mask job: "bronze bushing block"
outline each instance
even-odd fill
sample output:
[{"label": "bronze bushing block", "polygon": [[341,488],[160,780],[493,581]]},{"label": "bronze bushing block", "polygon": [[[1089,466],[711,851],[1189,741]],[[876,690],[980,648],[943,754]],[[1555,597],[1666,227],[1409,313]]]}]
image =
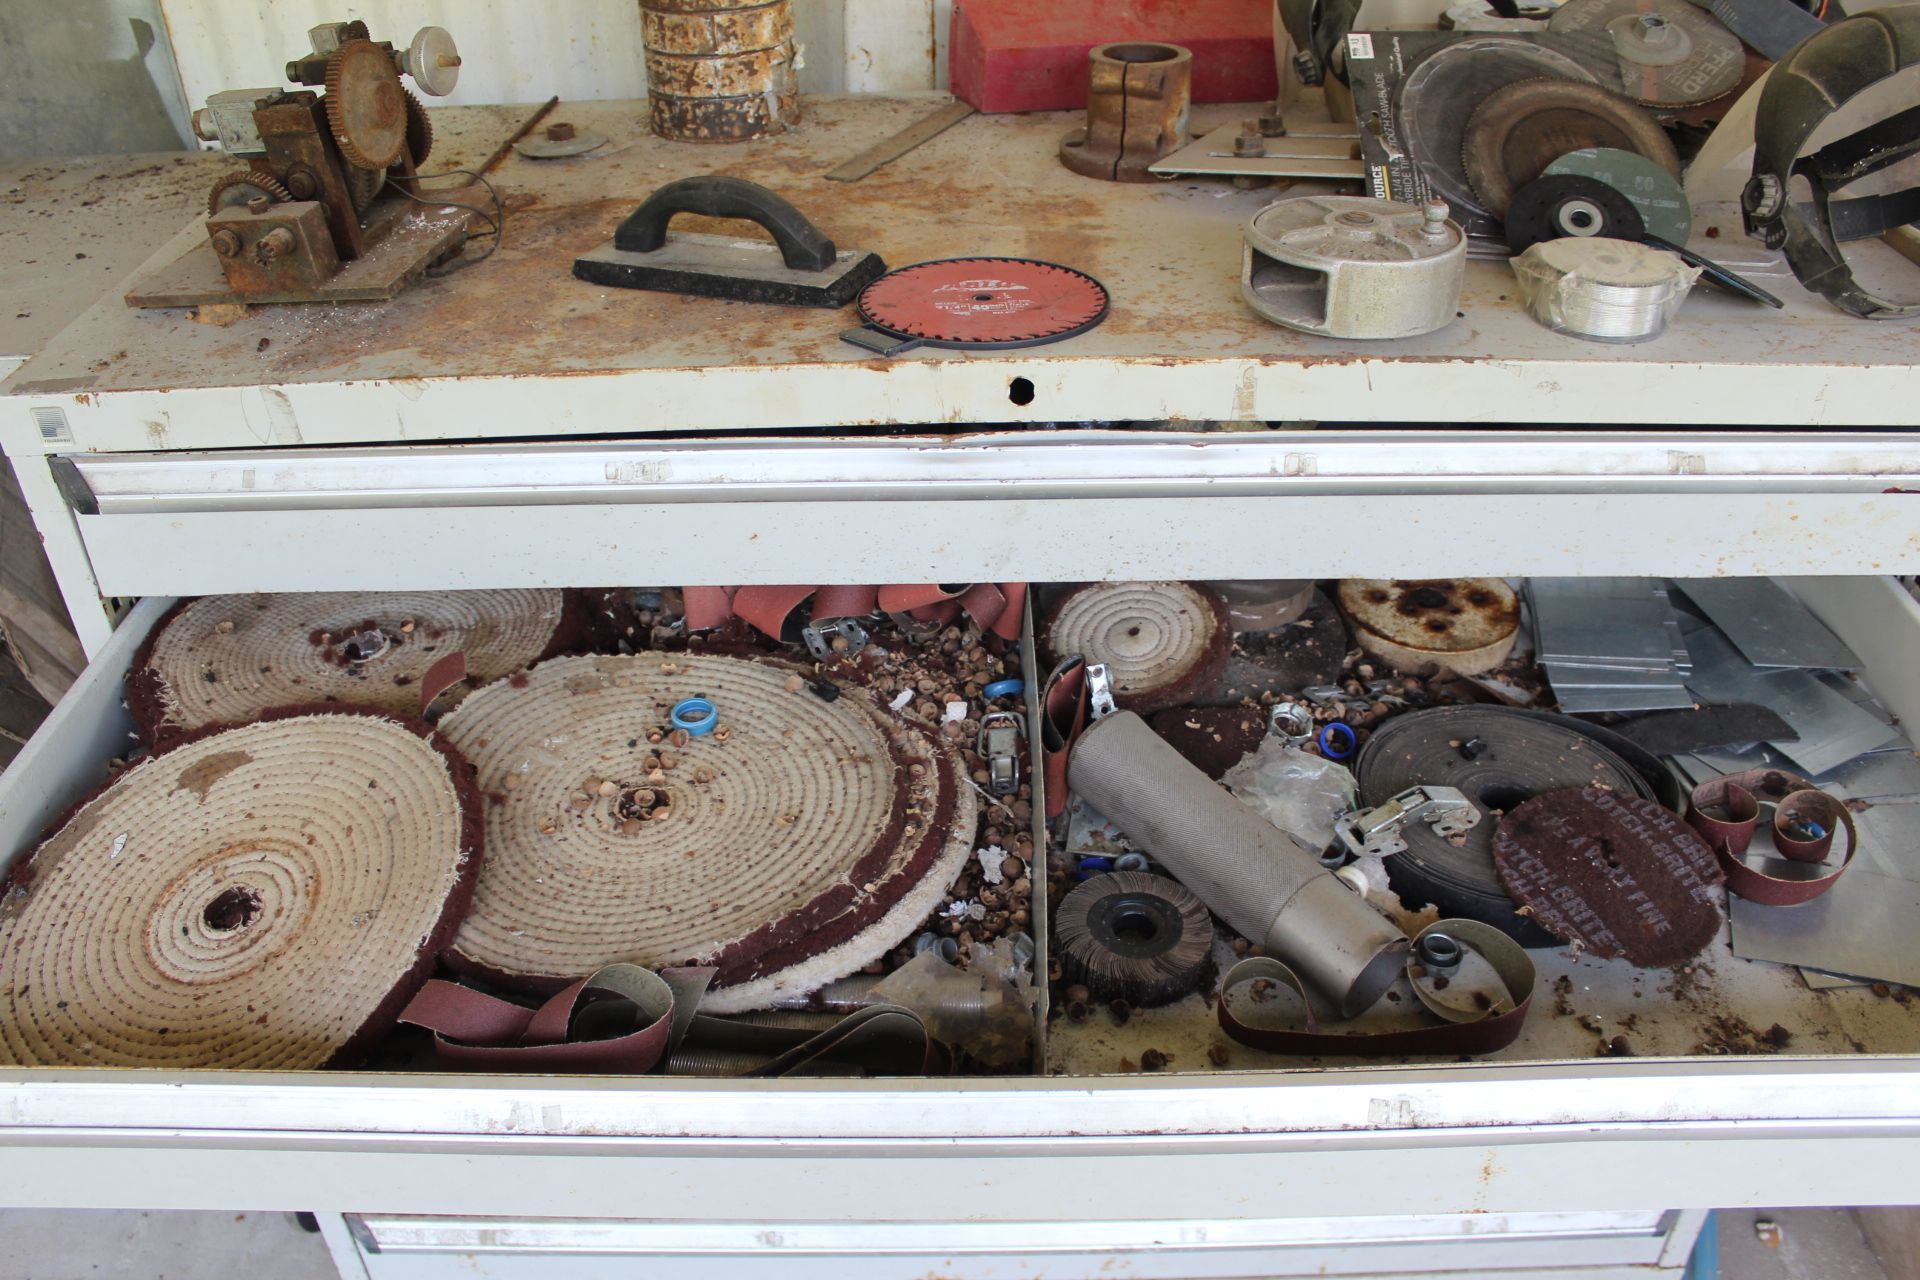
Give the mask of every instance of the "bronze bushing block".
[{"label": "bronze bushing block", "polygon": [[1188,48],[1155,42],[1124,42],[1097,46],[1089,51],[1089,87],[1086,125],[1065,136],[1059,149],[1062,162],[1076,173],[1106,180],[1144,182],[1156,180],[1147,167],[1187,142],[1191,94],[1192,56]]}]

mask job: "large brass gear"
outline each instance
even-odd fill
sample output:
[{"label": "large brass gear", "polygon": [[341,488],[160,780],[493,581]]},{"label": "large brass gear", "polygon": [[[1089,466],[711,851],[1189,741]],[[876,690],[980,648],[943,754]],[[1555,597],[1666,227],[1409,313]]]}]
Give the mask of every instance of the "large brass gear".
[{"label": "large brass gear", "polygon": [[276,204],[293,200],[291,192],[271,175],[248,171],[226,175],[216,182],[210,192],[208,205],[210,214],[216,214],[225,208],[246,206],[253,198],[264,197]]},{"label": "large brass gear", "polygon": [[416,167],[422,165],[431,152],[434,139],[433,129],[425,108],[415,95],[403,88],[407,114],[406,137],[406,147]]},{"label": "large brass gear", "polygon": [[406,144],[408,127],[407,97],[391,54],[368,40],[351,40],[336,48],[327,59],[325,104],[331,132],[343,159],[352,167],[379,172],[398,161]]}]

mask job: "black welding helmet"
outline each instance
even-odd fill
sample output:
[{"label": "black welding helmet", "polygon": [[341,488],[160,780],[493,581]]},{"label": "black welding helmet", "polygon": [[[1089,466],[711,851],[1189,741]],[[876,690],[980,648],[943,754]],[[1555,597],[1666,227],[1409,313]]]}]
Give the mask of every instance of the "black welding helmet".
[{"label": "black welding helmet", "polygon": [[[1920,106],[1908,108],[1802,156],[1802,149],[1828,117],[1871,86],[1920,63],[1920,6],[1910,5],[1860,14],[1843,20],[1804,40],[1774,67],[1763,86],[1756,113],[1754,167],[1741,199],[1746,230],[1768,247],[1782,249],[1798,281],[1846,312],[1878,319],[1920,316],[1920,302],[1900,303],[1881,298],[1861,286],[1840,248],[1845,242],[1875,237],[1920,219],[1920,185],[1885,194],[1837,197],[1843,189],[1920,151]],[[1794,179],[1804,179],[1812,199],[1800,200]]]}]

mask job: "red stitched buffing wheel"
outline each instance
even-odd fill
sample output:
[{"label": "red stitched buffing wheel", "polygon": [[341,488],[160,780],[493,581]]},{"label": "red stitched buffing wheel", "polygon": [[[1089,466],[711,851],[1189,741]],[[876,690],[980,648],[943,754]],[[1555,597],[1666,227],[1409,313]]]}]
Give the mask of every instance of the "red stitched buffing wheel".
[{"label": "red stitched buffing wheel", "polygon": [[890,333],[941,347],[1004,348],[1043,344],[1086,332],[1105,318],[1110,300],[1102,284],[1082,272],[1050,263],[1013,258],[979,257],[930,261],[895,270],[866,287],[858,302],[863,320]]}]

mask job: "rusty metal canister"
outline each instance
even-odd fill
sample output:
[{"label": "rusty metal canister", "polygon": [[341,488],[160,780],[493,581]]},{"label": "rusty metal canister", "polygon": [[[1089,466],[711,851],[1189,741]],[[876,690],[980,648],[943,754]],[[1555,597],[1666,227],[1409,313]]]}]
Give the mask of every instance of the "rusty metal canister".
[{"label": "rusty metal canister", "polygon": [[704,142],[733,142],[785,131],[799,119],[797,61],[791,0],[742,4],[734,0],[640,0],[649,94],[650,123],[654,132],[669,139]]},{"label": "rusty metal canister", "polygon": [[1096,46],[1089,51],[1089,88],[1086,124],[1064,137],[1059,152],[1062,162],[1078,174],[1110,180],[1137,182],[1155,181],[1147,167],[1187,142],[1191,97],[1192,53],[1184,47],[1150,42],[1125,42]]}]

